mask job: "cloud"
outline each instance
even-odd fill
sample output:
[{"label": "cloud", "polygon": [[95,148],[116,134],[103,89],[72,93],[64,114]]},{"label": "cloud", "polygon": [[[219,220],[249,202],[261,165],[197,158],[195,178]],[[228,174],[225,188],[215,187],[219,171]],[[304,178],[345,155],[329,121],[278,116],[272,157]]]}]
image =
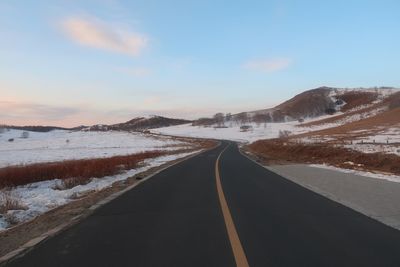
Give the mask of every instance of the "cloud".
[{"label": "cloud", "polygon": [[81,45],[114,52],[126,54],[137,57],[148,44],[148,38],[141,34],[127,30],[117,26],[114,24],[105,22],[93,17],[74,17],[63,20],[62,27],[65,33],[74,41]]},{"label": "cloud", "polygon": [[54,121],[61,120],[67,117],[75,114],[79,112],[79,110],[75,108],[67,107],[57,107],[48,105],[32,103],[21,103],[10,101],[0,101],[0,119],[18,119],[22,118],[26,119],[28,118],[43,119]]},{"label": "cloud", "polygon": [[280,71],[286,69],[292,64],[292,60],[288,58],[277,58],[273,59],[267,59],[255,60],[249,61],[243,65],[245,69],[254,70],[270,73]]}]

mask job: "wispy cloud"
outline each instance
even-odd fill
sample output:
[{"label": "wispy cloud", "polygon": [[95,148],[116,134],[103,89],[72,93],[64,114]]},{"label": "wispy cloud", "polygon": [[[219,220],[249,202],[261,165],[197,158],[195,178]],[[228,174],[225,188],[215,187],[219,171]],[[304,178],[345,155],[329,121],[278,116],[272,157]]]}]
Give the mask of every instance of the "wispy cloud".
[{"label": "wispy cloud", "polygon": [[269,73],[274,72],[280,71],[288,68],[292,64],[292,60],[288,58],[275,58],[271,59],[266,59],[252,60],[247,62],[242,66],[247,69],[260,71]]},{"label": "wispy cloud", "polygon": [[0,123],[33,125],[34,124],[48,124],[57,123],[61,121],[64,121],[73,116],[77,115],[80,111],[79,109],[71,107],[58,107],[49,105],[34,103],[25,103],[10,101],[0,101]]},{"label": "wispy cloud", "polygon": [[143,49],[148,45],[148,39],[145,35],[125,29],[112,23],[108,23],[94,17],[72,17],[62,21],[62,27],[65,33],[74,41],[82,45],[99,49],[136,56],[140,54]]}]

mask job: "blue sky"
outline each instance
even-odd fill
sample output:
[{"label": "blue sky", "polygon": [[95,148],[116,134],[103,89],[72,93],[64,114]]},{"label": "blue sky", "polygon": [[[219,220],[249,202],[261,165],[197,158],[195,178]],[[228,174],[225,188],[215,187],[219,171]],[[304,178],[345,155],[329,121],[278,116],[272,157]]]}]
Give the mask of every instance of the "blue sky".
[{"label": "blue sky", "polygon": [[302,91],[324,85],[342,87],[400,86],[399,64],[400,60],[400,29],[400,1],[266,1],[124,1],[120,0],[78,1],[8,1],[0,0],[0,123],[17,124],[48,124],[69,126],[83,124],[120,122],[139,115],[155,114],[187,118],[209,116],[218,111],[236,112],[270,107]]}]

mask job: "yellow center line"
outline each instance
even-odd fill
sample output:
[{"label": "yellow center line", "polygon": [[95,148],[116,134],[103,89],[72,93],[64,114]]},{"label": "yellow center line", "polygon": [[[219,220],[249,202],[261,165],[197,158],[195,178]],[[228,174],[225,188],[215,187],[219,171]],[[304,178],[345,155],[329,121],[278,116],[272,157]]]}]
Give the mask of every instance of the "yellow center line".
[{"label": "yellow center line", "polygon": [[224,152],[224,151],[229,147],[230,143],[219,155],[216,161],[215,170],[216,182],[217,186],[217,190],[222,211],[229,239],[232,249],[236,264],[237,267],[248,267],[249,265],[245,254],[238,235],[227,203],[222,187],[219,171],[219,161],[221,156]]}]

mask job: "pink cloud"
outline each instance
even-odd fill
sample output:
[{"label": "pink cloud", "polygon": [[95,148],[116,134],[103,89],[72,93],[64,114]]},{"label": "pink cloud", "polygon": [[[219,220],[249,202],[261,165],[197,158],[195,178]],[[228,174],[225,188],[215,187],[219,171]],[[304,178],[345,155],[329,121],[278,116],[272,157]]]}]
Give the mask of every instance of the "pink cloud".
[{"label": "pink cloud", "polygon": [[110,23],[107,23],[96,18],[90,17],[73,17],[67,19],[62,22],[62,27],[64,31],[72,40],[81,45],[94,48],[120,53],[127,54],[131,56],[138,56],[148,43],[148,38],[141,34],[123,29]]}]

